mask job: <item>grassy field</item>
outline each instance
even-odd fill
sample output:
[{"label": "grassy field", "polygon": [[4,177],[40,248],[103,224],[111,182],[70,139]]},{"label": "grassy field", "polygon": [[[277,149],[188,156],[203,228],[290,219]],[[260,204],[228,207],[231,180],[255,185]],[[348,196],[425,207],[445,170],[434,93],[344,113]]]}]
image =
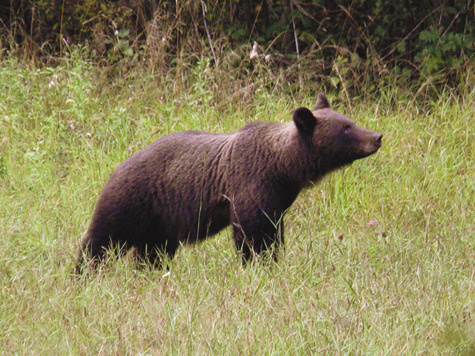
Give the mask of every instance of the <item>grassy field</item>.
[{"label": "grassy field", "polygon": [[36,69],[5,58],[0,60],[0,286],[0,355],[458,355],[475,355],[475,147],[474,143],[475,91],[453,96],[449,91],[433,101],[415,101],[395,88],[381,91],[377,96],[344,102],[336,93],[327,93],[335,108],[355,120],[361,126],[384,133],[383,146],[378,153],[324,179],[322,183],[300,195],[286,217],[286,251],[278,265],[267,266],[257,263],[242,271],[228,230],[201,244],[182,248],[167,270],[136,270],[130,258],[124,258],[101,270],[78,279],[71,277],[76,247],[89,222],[99,192],[116,165],[136,151],[166,134],[187,129],[229,133],[252,121],[290,121],[293,110],[300,106],[312,107],[319,88],[295,87],[278,91],[266,83],[253,88],[252,92],[224,100],[219,95],[218,79],[206,75],[207,65],[200,61],[188,77],[164,78],[149,71],[115,79],[84,61],[72,58],[60,67]]}]

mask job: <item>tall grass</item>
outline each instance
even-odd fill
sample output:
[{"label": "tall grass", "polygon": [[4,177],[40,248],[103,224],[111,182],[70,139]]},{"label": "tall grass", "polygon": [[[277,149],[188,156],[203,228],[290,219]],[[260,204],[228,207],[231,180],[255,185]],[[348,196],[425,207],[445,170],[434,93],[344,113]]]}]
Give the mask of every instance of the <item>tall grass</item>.
[{"label": "tall grass", "polygon": [[383,88],[378,96],[348,102],[337,93],[328,93],[336,109],[354,119],[359,125],[384,133],[383,146],[378,153],[324,179],[319,185],[302,193],[286,217],[286,251],[278,265],[267,266],[257,263],[242,271],[228,230],[202,244],[181,248],[168,273],[164,270],[136,270],[127,257],[79,280],[71,277],[75,250],[89,222],[94,204],[105,181],[118,163],[164,134],[189,129],[222,132],[233,131],[252,121],[289,121],[296,106],[313,106],[317,87],[289,85],[263,68],[228,89],[219,85],[232,75],[217,77],[205,59],[170,78],[144,71],[112,78],[77,55],[56,68],[30,69],[11,59],[1,59],[0,80],[3,86],[0,101],[0,348],[1,354],[36,355],[56,354],[125,355],[298,355],[316,354],[387,355],[475,355],[474,299],[475,294],[474,143],[474,93],[469,90],[459,96],[443,92],[437,100],[420,103],[394,88]]}]

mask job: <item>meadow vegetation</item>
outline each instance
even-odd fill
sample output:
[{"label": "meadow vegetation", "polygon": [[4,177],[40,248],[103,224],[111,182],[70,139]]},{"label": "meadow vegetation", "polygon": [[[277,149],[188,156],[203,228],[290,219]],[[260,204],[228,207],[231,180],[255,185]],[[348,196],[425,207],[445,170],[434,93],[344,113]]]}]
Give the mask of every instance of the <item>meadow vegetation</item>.
[{"label": "meadow vegetation", "polygon": [[[83,46],[66,53],[58,65],[37,65],[4,54],[0,58],[0,320],[0,354],[25,355],[475,355],[475,148],[474,144],[475,82],[472,71],[460,72],[460,85],[428,89],[427,81],[416,87],[400,87],[387,80],[383,86],[352,92],[332,91],[305,76],[309,73],[297,66],[286,72],[261,60],[250,64],[246,47],[242,55],[237,51],[226,57],[230,64],[216,68],[206,56],[180,63],[166,73],[139,65],[128,71],[119,66],[100,67],[90,61]],[[383,146],[377,154],[330,175],[319,184],[301,194],[286,216],[286,248],[279,264],[267,266],[257,262],[243,270],[232,243],[230,229],[201,244],[181,248],[175,259],[169,262],[170,270],[137,270],[128,256],[78,278],[71,276],[78,242],[88,225],[99,192],[116,165],[146,145],[169,133],[190,129],[227,133],[255,121],[287,122],[298,106],[313,107],[317,92],[325,90],[334,108],[352,118],[361,126],[384,133]]]}]

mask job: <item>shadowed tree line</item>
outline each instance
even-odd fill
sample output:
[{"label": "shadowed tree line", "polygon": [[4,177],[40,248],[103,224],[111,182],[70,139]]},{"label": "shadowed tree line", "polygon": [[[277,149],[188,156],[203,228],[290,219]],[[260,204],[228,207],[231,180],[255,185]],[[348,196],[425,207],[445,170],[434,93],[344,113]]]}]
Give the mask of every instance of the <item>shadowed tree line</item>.
[{"label": "shadowed tree line", "polygon": [[[288,0],[227,0],[163,1],[159,0],[81,1],[11,0],[0,5],[0,49],[29,58],[49,60],[59,57],[73,45],[86,45],[91,57],[108,64],[124,59],[131,61],[147,57],[154,63],[163,62],[173,66],[173,57],[180,53],[211,54],[218,63],[224,51],[241,46],[250,46],[256,41],[262,54],[271,54],[277,64],[287,65],[309,57],[328,62],[334,71],[335,62],[344,73],[362,65],[376,67],[381,71],[385,68],[398,68],[401,74],[409,79],[422,76],[440,76],[445,81],[470,63],[474,52],[475,28],[473,0],[414,0],[392,1],[370,0],[318,0],[310,1]],[[336,82],[345,78],[339,72],[334,75]]]}]

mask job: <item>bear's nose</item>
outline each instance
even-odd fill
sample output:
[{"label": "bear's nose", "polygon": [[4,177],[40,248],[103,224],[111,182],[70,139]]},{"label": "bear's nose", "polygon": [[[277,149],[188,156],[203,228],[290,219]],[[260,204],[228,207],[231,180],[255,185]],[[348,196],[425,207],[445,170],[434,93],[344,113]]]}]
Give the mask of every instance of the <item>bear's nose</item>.
[{"label": "bear's nose", "polygon": [[382,143],[382,139],[383,135],[382,134],[378,134],[376,137],[376,141],[379,145],[380,144]]}]

